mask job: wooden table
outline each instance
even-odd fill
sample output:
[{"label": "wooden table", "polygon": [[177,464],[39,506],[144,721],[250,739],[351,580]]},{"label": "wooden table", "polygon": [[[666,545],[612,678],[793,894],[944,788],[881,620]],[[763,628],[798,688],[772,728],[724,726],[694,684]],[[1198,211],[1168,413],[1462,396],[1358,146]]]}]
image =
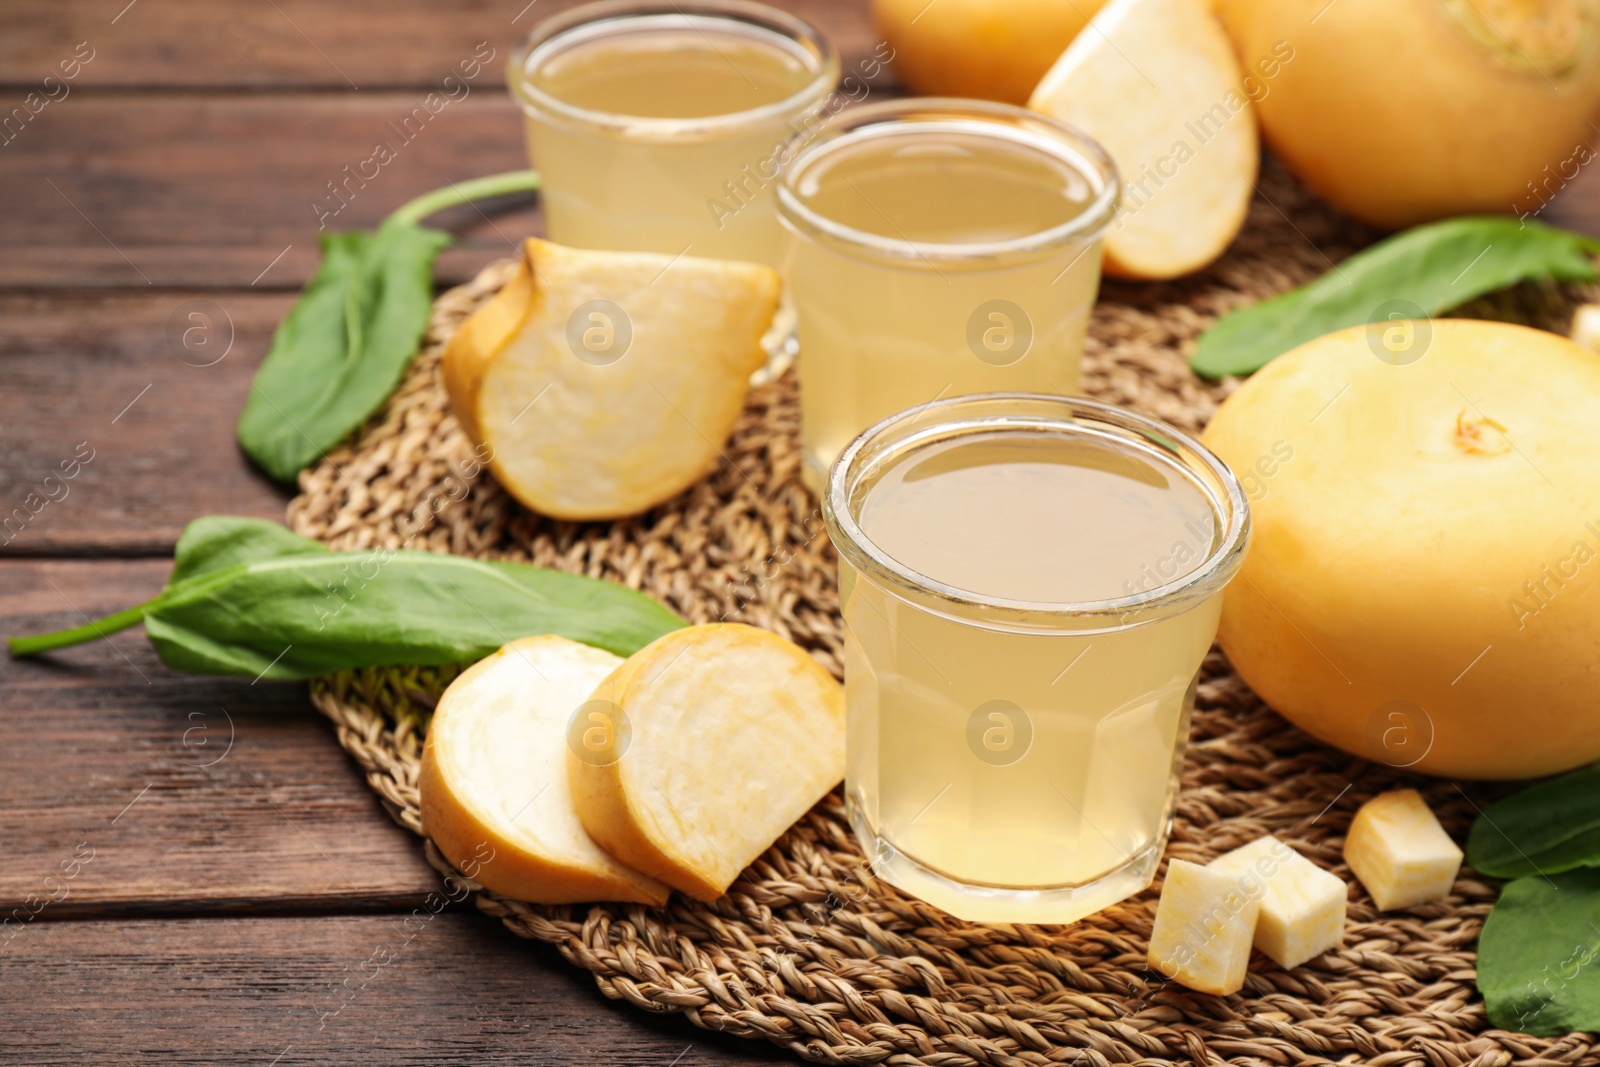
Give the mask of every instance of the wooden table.
[{"label": "wooden table", "polygon": [[[451,181],[524,166],[518,116],[500,77],[511,44],[563,0],[351,0],[335,5],[312,0],[9,0],[0,12],[0,79],[6,113],[0,167],[0,513],[16,517],[0,534],[0,612],[7,635],[65,627],[148,598],[162,586],[181,527],[207,512],[282,518],[287,495],[249,468],[232,441],[234,420],[275,325],[316,263],[317,207],[385,134],[485,41],[496,58],[339,211],[336,226],[369,227],[408,198]],[[33,1064],[124,1063],[599,1063],[655,1065],[778,1061],[776,1051],[606,1002],[587,976],[467,908],[442,912],[414,935],[400,921],[441,885],[411,836],[390,823],[297,685],[188,677],[164,669],[138,630],[38,661],[0,663],[0,918],[0,1060]],[[462,238],[438,263],[441,283],[462,281],[539,225],[527,202],[501,206],[491,221],[466,208],[439,219]],[[877,44],[863,2],[796,0],[790,6],[829,32],[850,66]],[[1545,216],[1593,232],[1600,230],[1600,182],[1588,173]],[[213,324],[203,359],[180,338],[198,310]],[[74,455],[91,457],[69,483],[45,478]]]}]

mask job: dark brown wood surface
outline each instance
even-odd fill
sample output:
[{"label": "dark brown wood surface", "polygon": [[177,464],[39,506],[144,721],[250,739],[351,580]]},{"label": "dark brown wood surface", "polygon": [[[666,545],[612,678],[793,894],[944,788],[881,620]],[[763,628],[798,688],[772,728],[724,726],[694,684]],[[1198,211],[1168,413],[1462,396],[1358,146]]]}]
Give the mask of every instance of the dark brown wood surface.
[{"label": "dark brown wood surface", "polygon": [[[527,166],[519,112],[494,72],[484,71],[471,94],[448,104],[406,143],[391,129],[417,106],[429,90],[238,93],[85,90],[47,107],[2,150],[11,209],[0,259],[0,284],[21,289],[258,290],[297,289],[316,266],[319,221],[331,229],[370,228],[409,198],[450,182]],[[463,243],[442,258],[440,280],[459,282],[531,231],[534,215],[526,198],[521,213],[501,218],[495,204],[484,206],[492,221],[468,206],[439,216],[434,221],[460,235]],[[395,157],[369,181],[351,178],[342,200],[327,189],[372,154],[380,138],[395,145]]]},{"label": "dark brown wood surface", "polygon": [[[185,0],[6,0],[0,46],[0,86],[30,86],[86,40],[96,52],[75,83],[88,87],[226,90],[242,89],[363,91],[435,86],[483,41],[502,57],[540,20],[575,6],[580,0],[241,0],[204,3]],[[864,0],[780,0],[777,4],[825,30],[846,63],[870,53],[876,41]],[[488,76],[498,82],[504,65],[496,62]]]},{"label": "dark brown wood surface", "polygon": [[[15,741],[0,747],[0,841],[5,842],[6,862],[0,865],[0,917],[26,905],[30,896],[50,897],[49,918],[106,914],[203,914],[218,911],[383,910],[418,904],[438,883],[411,836],[382,816],[356,769],[311,714],[304,685],[182,676],[163,667],[138,628],[105,640],[32,660],[0,660],[0,733]],[[148,598],[160,589],[170,565],[165,561],[0,561],[0,612],[10,634],[73,626]],[[83,844],[93,857],[67,880],[57,868]]]},{"label": "dark brown wood surface", "polygon": [[773,1047],[695,1028],[681,1017],[650,1015],[605,999],[587,974],[565,964],[553,949],[513,938],[486,916],[412,909],[392,915],[55,922],[32,923],[0,948],[0,1061],[31,1065],[181,1065],[516,1064],[520,1067],[687,1067],[794,1062]]},{"label": "dark brown wood surface", "polygon": [[[39,111],[0,151],[0,518],[0,620],[7,635],[63,627],[143,600],[160,588],[184,523],[208,512],[281,518],[288,494],[250,469],[233,443],[233,424],[275,325],[316,263],[317,200],[345,165],[364,157],[380,132],[485,41],[497,58],[333,220],[338,227],[368,227],[412,196],[455,180],[524,165],[518,113],[501,84],[504,58],[517,38],[567,0],[362,0],[332,4],[316,0],[9,0],[0,7],[0,113],[7,113],[86,42],[93,53],[63,96]],[[391,824],[298,686],[182,676],[162,668],[137,628],[102,643],[0,668],[0,1063],[603,1063],[652,1065],[773,1062],[778,1053],[606,1002],[587,976],[457,905],[421,923],[404,921],[440,887],[411,836]],[[441,282],[462,280],[539,226],[535,205],[516,199],[437,218],[461,239],[438,263]],[[876,44],[864,0],[795,0],[787,5],[826,29],[850,63]],[[1547,221],[1600,233],[1600,179],[1588,171],[1544,213]],[[47,473],[89,454],[65,495],[38,507]]]}]

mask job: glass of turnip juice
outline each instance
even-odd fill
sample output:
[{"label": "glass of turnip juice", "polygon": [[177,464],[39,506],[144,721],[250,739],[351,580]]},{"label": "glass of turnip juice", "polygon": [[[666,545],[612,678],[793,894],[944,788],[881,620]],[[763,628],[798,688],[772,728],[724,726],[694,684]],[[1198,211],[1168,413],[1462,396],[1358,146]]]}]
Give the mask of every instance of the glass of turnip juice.
[{"label": "glass of turnip juice", "polygon": [[870,104],[844,111],[788,153],[777,195],[780,217],[793,236],[786,276],[798,315],[799,363],[806,479],[818,492],[832,459],[862,430],[891,413],[940,398],[987,391],[1077,393],[1084,336],[1101,275],[1101,238],[1118,204],[1118,181],[1112,161],[1096,143],[1062,123],[1018,108],[975,101],[928,99]]},{"label": "glass of turnip juice", "polygon": [[656,3],[605,2],[583,5],[543,21],[512,56],[507,79],[525,114],[525,129],[532,162],[542,175],[546,229],[552,241],[576,247],[684,254],[779,265],[785,242],[773,208],[780,153],[788,141],[821,123],[823,105],[839,77],[839,61],[833,48],[812,27],[785,12],[742,0]]},{"label": "glass of turnip juice", "polygon": [[1236,477],[1198,442],[1153,420],[1085,399],[1031,394],[985,394],[938,401],[886,418],[851,443],[832,466],[823,501],[827,529],[840,557],[840,596],[846,628],[847,802],[850,820],[879,877],[966,920],[1068,923],[1124,899],[1149,885],[1165,846],[1200,668],[1217,630],[1221,591],[1243,561],[1249,538],[1248,502]]}]

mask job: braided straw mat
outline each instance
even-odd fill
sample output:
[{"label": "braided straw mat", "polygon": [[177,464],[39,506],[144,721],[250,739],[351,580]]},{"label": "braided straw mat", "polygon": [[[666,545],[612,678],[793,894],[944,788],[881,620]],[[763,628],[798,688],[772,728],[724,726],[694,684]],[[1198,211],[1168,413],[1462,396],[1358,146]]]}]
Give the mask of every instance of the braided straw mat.
[{"label": "braided straw mat", "polygon": [[[835,791],[748,868],[723,899],[704,905],[675,894],[668,905],[533,906],[481,890],[476,903],[520,936],[554,944],[568,961],[593,973],[603,993],[647,1011],[684,1013],[698,1027],[769,1040],[813,1061],[836,1064],[992,1065],[1211,1062],[1427,1065],[1600,1062],[1600,1044],[1587,1034],[1547,1040],[1491,1029],[1474,990],[1474,944],[1496,890],[1465,869],[1447,901],[1381,915],[1356,885],[1343,946],[1287,973],[1257,954],[1242,992],[1222,999],[1189,991],[1147,968],[1145,956],[1159,886],[1072,926],[986,925],[961,921],[872,878]],[[641,518],[599,525],[548,521],[521,508],[486,474],[469,477],[471,448],[449,411],[437,369],[442,346],[455,327],[510,276],[505,262],[438,298],[423,349],[402,386],[360,435],[304,474],[288,515],[294,530],[342,549],[407,546],[493,559],[523,560],[639,587],[694,622],[736,620],[777,631],[839,674],[841,641],[833,556],[814,500],[801,485],[796,387],[791,373],[753,390],[719,467],[707,480]],[[1354,885],[1340,848],[1352,814],[1367,798],[1402,781],[1420,787],[1455,838],[1462,840],[1484,788],[1412,778],[1320,745],[1266,709],[1215,651],[1206,661],[1168,856],[1202,862],[1270,832]],[[1321,207],[1277,166],[1267,166],[1245,230],[1225,258],[1204,273],[1175,284],[1106,283],[1089,332],[1084,391],[1194,431],[1235,383],[1202,384],[1184,364],[1193,339],[1217,314],[1311,279],[1376,236]],[[420,835],[416,772],[428,711],[454,669],[367,670],[316,680],[311,693],[393,818]],[[1565,331],[1578,290],[1531,286],[1478,303],[1470,312]],[[470,889],[481,889],[426,844],[427,857],[443,874]]]}]

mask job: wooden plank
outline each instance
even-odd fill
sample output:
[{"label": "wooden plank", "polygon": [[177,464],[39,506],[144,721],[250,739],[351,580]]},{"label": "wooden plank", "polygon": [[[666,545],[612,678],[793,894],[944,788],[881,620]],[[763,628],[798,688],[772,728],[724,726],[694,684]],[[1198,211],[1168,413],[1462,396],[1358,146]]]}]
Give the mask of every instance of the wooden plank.
[{"label": "wooden plank", "polygon": [[[144,275],[159,280],[159,287],[212,294],[229,291],[297,292],[321,261],[315,224],[309,224],[275,253],[269,245],[146,245],[131,248]],[[0,249],[0,292],[47,292],[147,288],[119,250],[103,243],[99,245],[19,245]],[[483,204],[494,225],[454,212],[441,214],[431,225],[450,230],[458,239],[435,260],[434,276],[438,286],[447,287],[468,281],[491,262],[512,256],[511,246],[492,230],[496,229],[515,240],[544,233],[538,209],[526,200],[506,200],[507,209]]]},{"label": "wooden plank", "polygon": [[[0,86],[20,90],[34,87],[86,40],[94,50],[94,58],[82,66],[71,86],[230,88],[322,87],[339,90],[435,86],[483,41],[495,50],[491,74],[498,81],[511,48],[540,21],[575,5],[579,0],[465,0],[348,0],[334,5],[318,0],[274,0],[270,3],[196,3],[184,0],[28,0],[7,0],[0,37]],[[865,0],[767,0],[823,28],[847,60],[866,56],[877,42]]]},{"label": "wooden plank", "polygon": [[0,555],[123,554],[168,556],[183,525],[201,513],[231,513],[282,520],[288,494],[254,471],[234,443],[233,426],[273,330],[293,298],[287,293],[223,293],[208,297],[168,292],[104,296],[0,294],[0,382],[0,424],[6,461],[0,468]]},{"label": "wooden plank", "polygon": [[[32,289],[70,287],[298,289],[317,264],[319,222],[329,229],[369,228],[413,196],[468,178],[527,166],[518,110],[503,90],[485,74],[485,89],[450,102],[429,119],[423,92],[204,96],[137,93],[84,93],[40,114],[14,143],[0,150],[0,185],[7,190],[9,210],[0,216],[0,288]],[[469,277],[490,260],[504,257],[538,226],[532,196],[508,201],[519,213],[503,216],[504,203],[460,208],[437,216],[433,223],[460,234],[461,246],[442,256],[438,275],[445,284]],[[379,141],[391,147],[393,159],[380,166],[372,162]]]},{"label": "wooden plank", "polygon": [[[295,908],[358,910],[409,908],[439,884],[413,836],[392,824],[299,685],[194,677],[165,669],[138,628],[100,642],[29,660],[0,659],[0,732],[13,740],[0,748],[0,837],[6,852],[0,867],[0,917],[40,907],[39,919],[102,914],[179,913]],[[141,602],[160,590],[171,564],[153,561],[0,561],[0,613],[7,636],[65,628]]]},{"label": "wooden plank", "polygon": [[229,1063],[296,1067],[308,1064],[553,1065],[600,1063],[622,1067],[678,1067],[795,1062],[772,1046],[697,1029],[679,1016],[656,1016],[603,998],[588,975],[563,963],[552,948],[519,940],[486,916],[447,913],[405,924],[403,917],[301,918],[36,924],[0,948],[0,1008],[6,1015],[6,1060],[37,1065],[140,1064],[157,1061],[175,1067]]}]

